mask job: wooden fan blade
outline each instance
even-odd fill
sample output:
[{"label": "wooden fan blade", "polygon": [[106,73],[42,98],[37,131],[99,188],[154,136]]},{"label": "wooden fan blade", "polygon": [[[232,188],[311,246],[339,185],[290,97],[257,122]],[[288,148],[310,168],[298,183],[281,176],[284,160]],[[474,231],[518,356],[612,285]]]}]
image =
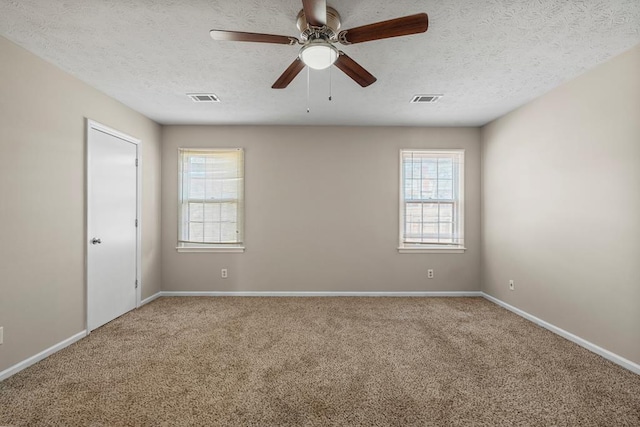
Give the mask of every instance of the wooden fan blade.
[{"label": "wooden fan blade", "polygon": [[340,51],[337,59],[334,64],[337,67],[362,87],[366,87],[378,80],[371,74],[342,51]]},{"label": "wooden fan blade", "polygon": [[281,89],[286,88],[297,75],[304,69],[305,65],[300,59],[301,58],[297,57],[277,80],[273,85],[272,88],[277,89]]},{"label": "wooden fan blade", "polygon": [[326,5],[326,0],[302,0],[304,13],[306,20],[309,25],[317,27],[321,27],[326,24],[326,18],[327,14]]},{"label": "wooden fan blade", "polygon": [[407,16],[341,31],[338,36],[340,43],[345,44],[352,44],[375,40],[421,33],[427,31],[428,27],[428,15],[424,13]]},{"label": "wooden fan blade", "polygon": [[292,45],[299,43],[298,39],[294,37],[277,35],[253,33],[218,30],[211,30],[210,34],[213,39],[219,41],[232,41],[255,42],[282,44]]}]

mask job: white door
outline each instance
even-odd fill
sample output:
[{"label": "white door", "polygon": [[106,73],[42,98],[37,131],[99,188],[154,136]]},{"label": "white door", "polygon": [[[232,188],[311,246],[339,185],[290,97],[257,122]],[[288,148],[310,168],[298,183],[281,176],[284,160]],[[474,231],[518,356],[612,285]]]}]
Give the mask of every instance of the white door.
[{"label": "white door", "polygon": [[103,128],[98,129],[91,121],[88,126],[87,160],[87,228],[88,232],[87,253],[87,327],[89,332],[136,307],[137,267],[137,144],[109,133]]}]

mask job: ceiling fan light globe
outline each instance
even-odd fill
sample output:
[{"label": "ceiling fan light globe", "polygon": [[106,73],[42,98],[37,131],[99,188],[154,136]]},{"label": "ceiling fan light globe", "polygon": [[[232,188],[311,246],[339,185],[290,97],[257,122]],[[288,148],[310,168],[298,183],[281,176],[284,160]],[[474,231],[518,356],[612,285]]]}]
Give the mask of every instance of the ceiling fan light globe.
[{"label": "ceiling fan light globe", "polygon": [[304,64],[314,69],[319,70],[325,69],[329,67],[337,60],[338,52],[336,48],[329,43],[310,43],[302,48],[299,55]]}]

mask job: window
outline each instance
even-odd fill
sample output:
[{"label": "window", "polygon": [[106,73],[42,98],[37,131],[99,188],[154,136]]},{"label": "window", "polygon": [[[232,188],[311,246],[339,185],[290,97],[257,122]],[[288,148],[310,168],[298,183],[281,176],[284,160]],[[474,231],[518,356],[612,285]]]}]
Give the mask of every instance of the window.
[{"label": "window", "polygon": [[463,188],[464,184],[464,150],[401,150],[400,157],[400,252],[464,252]]},{"label": "window", "polygon": [[179,182],[178,251],[206,251],[243,252],[244,164],[244,150],[239,149],[179,149]]}]

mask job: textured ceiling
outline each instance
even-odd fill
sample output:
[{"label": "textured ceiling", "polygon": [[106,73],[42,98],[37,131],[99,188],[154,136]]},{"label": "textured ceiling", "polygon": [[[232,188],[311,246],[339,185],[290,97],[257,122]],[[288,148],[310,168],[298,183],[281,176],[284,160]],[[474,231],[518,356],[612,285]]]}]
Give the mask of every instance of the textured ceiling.
[{"label": "textured ceiling", "polygon": [[[294,20],[301,7],[301,0],[0,0],[0,34],[147,116],[163,124],[263,124],[473,126],[485,124],[640,42],[640,0],[411,0],[390,2],[383,0],[335,0],[327,2],[342,15],[342,29],[427,11],[431,22],[428,33],[340,47],[379,79],[370,87],[362,88],[336,69],[310,72],[310,88],[307,102],[307,71],[303,71],[285,90],[271,90],[271,85],[297,55],[297,46],[213,41],[209,35],[210,28],[298,36]],[[218,104],[194,103],[184,94],[194,92],[214,92],[223,101]],[[437,104],[409,104],[412,95],[428,93],[445,95]],[[330,76],[333,100],[328,102]]]}]

